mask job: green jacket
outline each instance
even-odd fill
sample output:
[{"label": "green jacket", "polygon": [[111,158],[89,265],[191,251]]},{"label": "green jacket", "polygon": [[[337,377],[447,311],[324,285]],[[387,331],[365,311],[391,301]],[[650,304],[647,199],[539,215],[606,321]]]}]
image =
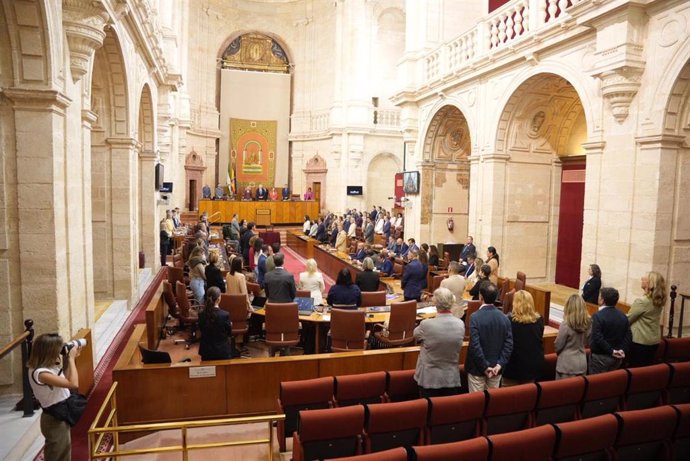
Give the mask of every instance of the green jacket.
[{"label": "green jacket", "polygon": [[654,345],[660,343],[660,321],[663,310],[654,306],[650,297],[645,296],[635,300],[630,309],[627,315],[630,325],[633,337],[633,342],[642,345]]}]

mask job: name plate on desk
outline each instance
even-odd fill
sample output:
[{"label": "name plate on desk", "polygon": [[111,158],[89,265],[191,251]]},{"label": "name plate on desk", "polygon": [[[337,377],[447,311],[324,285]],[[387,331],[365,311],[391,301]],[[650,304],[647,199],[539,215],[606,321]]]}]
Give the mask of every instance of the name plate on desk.
[{"label": "name plate on desk", "polygon": [[200,378],[216,377],[216,366],[201,366],[199,367],[195,367],[189,368],[189,379]]}]

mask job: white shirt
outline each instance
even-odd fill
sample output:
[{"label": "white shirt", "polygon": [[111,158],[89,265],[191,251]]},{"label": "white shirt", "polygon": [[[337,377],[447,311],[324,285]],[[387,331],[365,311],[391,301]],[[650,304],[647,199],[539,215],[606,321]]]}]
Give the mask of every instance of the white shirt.
[{"label": "white shirt", "polygon": [[311,225],[310,221],[305,221],[303,225],[303,231],[305,234],[309,233],[310,229],[311,229]]},{"label": "white shirt", "polygon": [[57,368],[39,368],[34,370],[32,369],[29,370],[29,379],[34,395],[39,402],[42,408],[47,408],[70,397],[70,392],[67,388],[51,386],[44,384],[40,379],[40,374],[46,372],[60,377],[61,370]]},{"label": "white shirt", "polygon": [[314,300],[314,305],[319,305],[323,304],[323,300],[322,293],[325,289],[325,285],[322,274],[318,271],[313,274],[309,274],[308,272],[301,272],[299,278],[299,285],[300,289],[311,291],[311,296]]},{"label": "white shirt", "polygon": [[348,237],[355,237],[356,233],[356,227],[357,227],[355,222],[351,222],[347,233]]},{"label": "white shirt", "polygon": [[383,227],[384,221],[383,219],[379,219],[376,223],[375,228],[375,233],[380,234],[383,232]]}]

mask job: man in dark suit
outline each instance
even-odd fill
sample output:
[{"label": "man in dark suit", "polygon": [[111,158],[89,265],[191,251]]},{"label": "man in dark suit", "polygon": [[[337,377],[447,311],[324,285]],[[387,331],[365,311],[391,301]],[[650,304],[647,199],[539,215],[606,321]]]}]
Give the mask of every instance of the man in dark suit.
[{"label": "man in dark suit", "polygon": [[386,216],[385,215],[382,230],[382,236],[383,234],[387,242],[388,241],[391,231],[391,224],[390,219]]},{"label": "man in dark suit", "polygon": [[396,242],[395,248],[394,251],[396,255],[402,257],[402,256],[407,254],[408,250],[408,245],[404,242],[402,238],[398,238]]},{"label": "man in dark suit", "polygon": [[286,184],[283,189],[282,192],[282,200],[285,201],[289,201],[290,199],[290,190],[287,184]]},{"label": "man in dark suit", "polygon": [[242,236],[240,242],[242,250],[242,254],[244,259],[248,265],[249,257],[249,251],[250,247],[249,242],[251,238],[255,235],[253,231],[255,224],[254,222],[249,222],[247,225],[247,229]]},{"label": "man in dark suit", "polygon": [[370,217],[369,219],[368,217],[367,221],[363,236],[366,243],[370,245],[374,244],[374,226]]},{"label": "man in dark suit", "polygon": [[619,299],[619,293],[615,288],[604,287],[600,289],[599,302],[602,307],[592,316],[592,327],[590,345],[592,353],[589,365],[589,375],[619,369],[632,341],[632,334],[627,316],[615,307]]},{"label": "man in dark suit", "polygon": [[467,265],[464,271],[464,275],[466,279],[470,277],[477,270],[475,262],[476,258],[476,254],[473,253],[467,256]]},{"label": "man in dark suit", "polygon": [[502,370],[509,361],[513,348],[512,330],[510,320],[499,310],[494,306],[498,293],[497,287],[492,282],[482,286],[480,290],[480,298],[483,303],[479,310],[470,316],[470,341],[465,366],[468,376],[469,392],[481,391],[491,388],[497,388],[500,384]]},{"label": "man in dark suit", "polygon": [[463,248],[460,255],[460,258],[459,258],[461,262],[466,262],[471,254],[476,254],[476,249],[474,245],[473,244],[473,237],[468,235],[466,243]]},{"label": "man in dark suit", "polygon": [[365,247],[363,242],[359,242],[357,246],[357,250],[353,257],[354,260],[357,260],[361,262],[366,258],[366,252]]},{"label": "man in dark suit", "polygon": [[327,237],[325,224],[321,218],[319,218],[318,221],[317,231],[315,237],[315,239],[321,242],[322,242],[326,241]]},{"label": "man in dark suit", "polygon": [[416,252],[409,252],[410,262],[405,267],[401,282],[401,288],[403,288],[405,301],[411,300],[421,301],[421,292],[426,283],[427,274],[421,262],[417,259],[418,255]]},{"label": "man in dark suit", "polygon": [[274,255],[275,270],[266,273],[264,280],[264,287],[267,299],[267,302],[276,303],[282,303],[293,302],[296,295],[296,286],[293,274],[287,271],[283,268],[284,260],[284,256],[281,252]]},{"label": "man in dark suit", "polygon": [[256,200],[259,201],[266,201],[268,197],[268,190],[262,185],[264,184],[260,184],[256,192]]}]

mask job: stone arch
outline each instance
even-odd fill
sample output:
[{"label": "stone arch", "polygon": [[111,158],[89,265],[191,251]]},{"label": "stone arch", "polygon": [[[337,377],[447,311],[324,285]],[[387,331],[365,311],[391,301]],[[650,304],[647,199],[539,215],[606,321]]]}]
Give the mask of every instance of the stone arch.
[{"label": "stone arch", "polygon": [[494,152],[502,152],[504,148],[503,142],[506,136],[505,129],[506,119],[513,116],[516,106],[510,102],[515,100],[519,90],[526,88],[523,86],[534,77],[542,78],[546,75],[552,75],[560,78],[567,82],[574,90],[581,103],[587,128],[587,140],[595,140],[596,135],[601,129],[600,122],[601,116],[600,109],[594,104],[592,94],[595,90],[589,87],[583,79],[583,74],[561,63],[550,63],[546,62],[528,69],[513,78],[496,105],[501,110],[495,113],[495,120],[487,125],[497,127],[494,142]]},{"label": "stone arch", "polygon": [[137,214],[139,218],[138,234],[139,240],[139,251],[144,253],[145,266],[156,268],[160,260],[159,247],[159,230],[157,226],[157,212],[155,184],[155,166],[157,159],[157,154],[155,150],[155,117],[153,100],[149,84],[145,83],[141,89],[138,108],[137,141],[138,145],[138,170],[139,182],[137,188]]},{"label": "stone arch", "polygon": [[399,157],[389,152],[381,152],[372,157],[368,164],[367,171],[367,185],[365,194],[366,200],[366,209],[370,209],[373,205],[382,206],[386,209],[390,209],[394,203],[387,198],[395,195],[395,173],[401,171],[401,162]]},{"label": "stone arch", "polygon": [[665,133],[672,134],[678,134],[680,120],[676,115],[682,112],[679,108],[678,103],[683,103],[684,84],[683,82],[687,79],[688,65],[690,61],[690,37],[689,35],[668,61],[669,63],[667,69],[663,72],[654,92],[651,114],[663,113],[660,130]]},{"label": "stone arch", "polygon": [[[469,203],[470,169],[469,157],[472,151],[472,142],[469,124],[464,112],[456,105],[457,101],[444,101],[437,105],[426,127],[422,148],[421,193],[420,240],[431,242],[449,242],[458,240],[457,235],[466,235],[469,225]],[[451,232],[448,228],[447,222],[451,218],[456,226]]]},{"label": "stone arch", "polygon": [[98,264],[93,264],[94,278],[94,290],[96,298],[130,299],[134,295],[137,273],[138,230],[137,193],[139,180],[137,159],[138,141],[132,137],[127,76],[123,50],[115,28],[108,28],[102,47],[96,51],[91,79],[91,108],[95,116],[95,121],[92,127],[91,148],[91,166],[90,187],[92,199],[92,231],[93,247],[101,249]]},{"label": "stone arch", "polygon": [[501,218],[491,224],[492,234],[481,236],[502,253],[505,261],[503,270],[509,274],[521,269],[532,277],[578,288],[580,279],[584,209],[585,179],[585,152],[582,144],[587,142],[589,127],[585,108],[578,91],[569,80],[555,73],[540,72],[520,81],[507,99],[498,120],[495,141],[495,153],[485,159],[493,168],[486,182],[500,200],[489,206],[494,207],[493,216]]},{"label": "stone arch", "polygon": [[[58,49],[63,42],[56,37],[56,28],[53,23],[59,20],[52,1],[46,0],[30,0],[23,2],[3,2],[8,36],[11,46],[14,79],[16,86],[27,85],[31,86],[42,85],[49,85],[51,81],[56,80],[58,70],[54,63],[59,62]],[[26,41],[27,37],[31,37],[31,44],[22,46],[22,41]]]},{"label": "stone arch", "polygon": [[[658,197],[656,202],[655,239],[653,258],[654,268],[663,274],[667,280],[667,287],[675,283],[681,292],[690,277],[690,204],[687,199],[690,194],[690,39],[683,50],[684,61],[682,66],[675,64],[677,71],[673,76],[674,80],[668,95],[662,121],[663,130],[661,135],[638,139],[638,145],[645,150],[645,156],[652,156],[660,161],[658,172],[652,179],[658,182]],[[687,329],[690,324],[690,320],[685,316],[683,328]],[[678,325],[679,321],[677,315],[673,327]]]}]

